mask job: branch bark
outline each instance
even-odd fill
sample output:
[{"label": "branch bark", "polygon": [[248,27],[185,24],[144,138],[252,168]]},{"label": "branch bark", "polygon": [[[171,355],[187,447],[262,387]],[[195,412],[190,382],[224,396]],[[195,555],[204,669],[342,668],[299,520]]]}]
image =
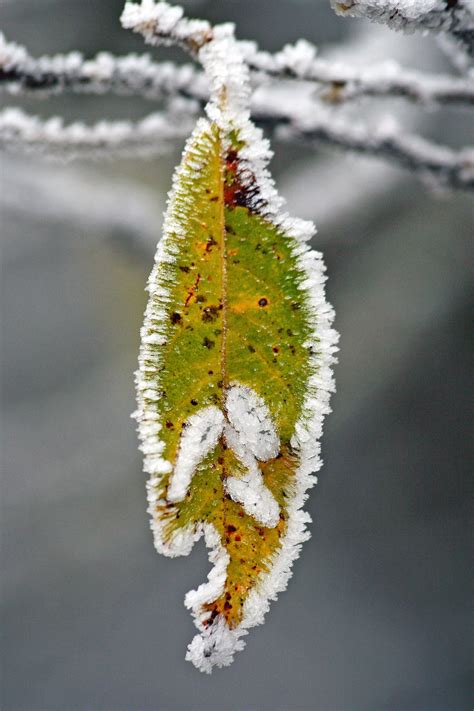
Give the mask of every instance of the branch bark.
[{"label": "branch bark", "polygon": [[[356,72],[346,65],[336,65],[316,58],[316,48],[302,41],[274,55],[258,51],[254,43],[240,42],[247,62],[254,71],[256,81],[262,79],[263,90],[255,92],[252,103],[253,117],[286,139],[331,145],[349,151],[382,158],[453,189],[474,189],[473,149],[467,148],[457,151],[434,144],[419,137],[406,135],[399,129],[382,123],[374,127],[325,110],[322,102],[307,90],[309,81],[329,86],[340,100],[362,96],[402,96],[413,99],[471,103],[473,99],[472,80],[454,77],[429,79],[418,73],[401,73],[391,65]],[[105,53],[87,62],[77,53],[35,60],[20,46],[4,42],[0,44],[0,77],[11,92],[32,91],[43,95],[64,90],[97,92],[136,93],[154,98],[167,97],[169,107],[163,113],[156,112],[136,123],[128,121],[102,121],[91,127],[79,122],[66,126],[60,118],[44,119],[28,115],[16,109],[8,109],[0,114],[0,146],[40,151],[68,157],[91,155],[149,155],[168,150],[176,139],[190,132],[193,118],[207,99],[208,91],[202,73],[189,65],[179,67],[171,63],[156,64],[146,55],[117,58]],[[143,35],[149,44],[177,44],[197,59],[201,48],[212,38],[214,29],[208,22],[184,19],[182,9],[149,0],[142,0],[141,4],[127,3],[122,18],[123,25]],[[280,82],[269,82],[268,76],[279,80],[283,78],[302,80],[294,83],[302,91],[296,96],[281,91]]]},{"label": "branch bark", "polygon": [[[116,57],[104,51],[88,61],[78,52],[33,58],[24,47],[8,42],[0,33],[0,88],[14,96],[26,94],[42,98],[66,92],[101,94],[107,93],[135,95],[150,99],[160,99],[166,96],[179,95],[204,101],[208,98],[207,82],[202,72],[192,64],[177,65],[172,62],[154,62],[147,54]],[[355,69],[348,63],[332,62],[316,56],[317,47],[301,39],[294,45],[288,45],[275,55],[260,51],[251,43],[246,43],[246,59],[253,74],[253,82],[257,86],[267,83],[269,78],[298,80],[318,84],[318,99],[337,104],[362,97],[398,97],[424,104],[474,105],[474,78],[433,75],[403,69],[397,62],[389,61],[377,66]]]},{"label": "branch bark", "polygon": [[450,34],[463,44],[465,50],[472,58],[474,54],[474,12],[471,0],[412,0],[408,3],[401,3],[397,0],[331,0],[331,5],[338,15],[365,18],[388,26],[393,29],[409,32],[419,31],[424,32],[428,31],[436,33],[444,32]]},{"label": "branch bark", "polygon": [[[453,189],[474,190],[474,149],[453,150],[427,141],[418,136],[400,134],[392,124],[375,129],[362,123],[355,124],[343,118],[336,118],[330,113],[322,112],[304,121],[292,118],[291,114],[279,115],[274,111],[268,112],[263,106],[255,105],[253,114],[256,120],[275,132],[280,139],[303,141],[310,145],[323,144],[353,152],[384,159],[443,186]],[[114,156],[135,156],[148,157],[171,149],[175,140],[189,134],[193,122],[192,107],[188,106],[183,114],[154,113],[138,122],[103,121],[91,126],[78,123],[67,125],[58,117],[45,120],[29,115],[18,109],[7,109],[0,113],[0,148],[16,149],[21,148],[27,151],[42,152],[62,158]]]}]

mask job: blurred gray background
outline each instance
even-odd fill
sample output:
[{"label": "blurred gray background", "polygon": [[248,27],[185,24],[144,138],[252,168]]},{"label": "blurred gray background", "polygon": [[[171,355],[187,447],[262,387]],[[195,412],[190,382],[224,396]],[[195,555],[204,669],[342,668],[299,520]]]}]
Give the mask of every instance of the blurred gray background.
[{"label": "blurred gray background", "polygon": [[[286,592],[274,603],[263,627],[253,629],[232,667],[203,676],[183,658],[195,630],[183,603],[184,593],[206,579],[209,566],[203,542],[186,558],[171,560],[155,554],[145,511],[144,477],[130,413],[134,408],[133,379],[145,300],[144,287],[159,234],[166,193],[183,145],[160,159],[57,163],[9,154],[1,157],[2,465],[2,711],[467,711],[472,707],[468,498],[471,455],[469,429],[469,263],[473,216],[471,195],[436,195],[408,174],[384,164],[322,148],[313,150],[274,141],[273,173],[292,213],[315,220],[320,231],[314,243],[326,253],[329,298],[336,308],[341,347],[333,414],[326,420],[323,450],[325,465],[307,506],[315,522]],[[341,56],[366,63],[390,57],[418,69],[451,71],[434,40],[417,36],[405,37],[366,23],[336,18],[325,0],[188,1],[187,11],[211,20],[236,20],[240,37],[256,38],[264,49],[275,50],[301,36],[319,44],[325,56]],[[104,48],[117,53],[143,50],[142,41],[119,28],[122,1],[4,0],[0,5],[0,24],[8,38],[26,44],[34,55],[79,49],[89,56]],[[465,110],[424,111],[395,102],[358,104],[351,111],[372,117],[392,112],[412,130],[454,146],[468,140],[473,117]],[[137,98],[70,96],[15,102],[30,111],[91,121],[105,117],[140,117],[153,108]],[[160,49],[154,56],[181,58],[178,52]]]}]

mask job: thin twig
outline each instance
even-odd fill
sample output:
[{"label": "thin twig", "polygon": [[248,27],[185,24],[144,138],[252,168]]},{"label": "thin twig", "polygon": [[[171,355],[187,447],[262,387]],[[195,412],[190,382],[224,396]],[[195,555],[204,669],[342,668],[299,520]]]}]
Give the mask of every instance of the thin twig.
[{"label": "thin twig", "polygon": [[[386,126],[375,130],[361,123],[357,124],[324,112],[305,122],[291,119],[291,115],[277,116],[275,112],[266,113],[264,108],[255,107],[255,118],[268,127],[277,131],[278,136],[287,140],[302,140],[312,144],[326,144],[357,153],[385,159],[415,173],[420,177],[429,178],[448,188],[474,190],[474,148],[457,151],[426,141],[420,137],[403,135],[397,132],[393,126]],[[192,121],[192,107],[187,107],[182,115],[173,117],[165,113],[155,113],[138,122],[106,121],[90,126],[83,124],[64,125],[61,119],[54,118],[43,121],[37,117],[30,116],[17,109],[7,109],[0,113],[0,148],[18,148],[70,158],[88,156],[148,156],[169,150],[173,145],[173,139],[189,134]]]},{"label": "thin twig", "polygon": [[[171,62],[155,62],[147,55],[129,55],[118,58],[104,51],[88,61],[78,52],[34,59],[25,48],[9,42],[0,34],[0,88],[13,95],[31,94],[42,98],[66,92],[102,94],[107,93],[139,95],[151,99],[160,99],[166,96],[179,95],[204,101],[208,98],[207,82],[202,72],[190,64],[178,65]],[[411,101],[428,104],[474,105],[474,78],[431,75],[402,69],[396,62],[390,61],[371,67],[356,69],[343,62],[332,62],[316,56],[316,47],[301,39],[294,45],[288,45],[275,54],[258,51],[252,43],[244,43],[246,59],[253,72],[253,82],[257,86],[267,81],[267,77],[292,79],[316,83],[320,86],[319,98],[332,103],[339,103],[361,97],[401,97]]]},{"label": "thin twig", "polygon": [[457,151],[435,144],[415,135],[403,135],[389,128],[370,129],[362,124],[359,125],[333,119],[329,122],[316,120],[312,126],[300,127],[290,125],[279,130],[279,135],[293,140],[298,138],[311,143],[321,143],[357,153],[384,159],[391,164],[409,170],[423,179],[428,179],[440,185],[451,189],[474,190],[474,148],[467,148]]},{"label": "thin twig", "polygon": [[157,99],[174,95],[197,98],[205,101],[208,97],[207,83],[203,73],[192,64],[177,65],[172,62],[155,62],[146,54],[140,55],[132,54],[120,57],[116,57],[106,52],[99,53],[95,58],[87,60],[78,52],[33,58],[24,47],[12,42],[7,42],[0,32],[0,88],[14,96],[27,94],[43,98],[66,92],[101,94],[108,93],[140,96],[144,98]]},{"label": "thin twig", "polygon": [[470,56],[474,56],[474,13],[472,0],[432,0],[428,2],[424,0],[412,0],[408,3],[402,3],[398,0],[330,0],[333,8],[339,15],[365,18],[388,26],[394,29],[409,32],[419,31],[424,32],[428,31],[436,33],[445,32],[450,34],[463,44],[466,51]]},{"label": "thin twig", "polygon": [[[21,147],[70,157],[77,155],[148,155],[169,149],[175,139],[190,131],[192,119],[206,99],[207,92],[196,79],[202,74],[185,67],[180,82],[175,82],[176,67],[168,64],[166,70],[146,58],[115,58],[105,54],[86,64],[78,54],[37,61],[50,83],[66,86],[75,76],[79,85],[90,83],[94,88],[108,86],[117,90],[160,91],[174,97],[167,111],[153,114],[137,123],[126,121],[102,121],[93,126],[77,123],[67,126],[58,118],[43,120],[15,109],[5,110],[0,116],[0,147]],[[288,139],[323,143],[351,151],[382,158],[453,189],[474,189],[474,151],[468,148],[457,151],[428,142],[420,137],[404,135],[399,129],[385,124],[375,128],[323,110],[322,105],[302,93],[295,102],[287,94],[262,90],[252,98],[252,116]],[[194,57],[198,57],[201,48],[211,39],[214,30],[208,22],[184,19],[182,9],[149,0],[142,0],[140,5],[127,3],[122,18],[123,25],[143,35],[149,44],[179,44]],[[247,61],[260,72],[317,80],[315,76],[315,58],[313,49],[305,43],[286,48],[278,55],[268,55],[257,51],[253,43],[241,43]],[[357,83],[347,68],[338,70],[345,72],[344,80],[348,92],[366,91],[376,82],[369,76]],[[22,48],[10,52],[17,60],[17,65],[33,61]],[[398,93],[413,96],[413,81],[400,82],[398,77]],[[177,105],[176,93],[171,94],[174,83],[179,85],[182,96],[199,98],[198,102],[181,99],[181,105]],[[319,63],[320,72],[325,68]]]},{"label": "thin twig", "polygon": [[447,75],[433,75],[404,69],[396,62],[388,60],[379,64],[362,68],[356,68],[347,63],[330,61],[316,57],[316,48],[304,40],[300,40],[294,45],[286,45],[281,52],[272,55],[264,52],[249,53],[247,60],[251,69],[259,71],[276,78],[288,78],[313,82],[321,85],[320,97],[335,104],[362,97],[392,98],[399,97],[415,102],[431,105],[435,104],[474,105],[474,77],[459,78]]},{"label": "thin twig", "polygon": [[137,122],[127,121],[112,121],[102,120],[93,125],[77,122],[67,125],[60,116],[46,119],[30,115],[18,108],[8,108],[0,112],[0,148],[11,150],[20,149],[26,152],[46,153],[51,157],[65,158],[115,156],[137,156],[146,157],[163,153],[172,149],[177,139],[191,132],[193,125],[193,114],[192,107],[188,106],[181,113],[173,112],[155,112]]}]

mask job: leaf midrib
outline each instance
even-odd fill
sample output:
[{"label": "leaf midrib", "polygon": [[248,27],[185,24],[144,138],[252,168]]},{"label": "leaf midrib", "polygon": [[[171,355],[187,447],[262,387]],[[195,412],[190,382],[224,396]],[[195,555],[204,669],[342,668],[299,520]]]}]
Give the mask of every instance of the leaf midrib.
[{"label": "leaf midrib", "polygon": [[221,370],[223,405],[224,415],[225,417],[225,397],[228,386],[228,377],[226,364],[227,352],[227,310],[228,306],[227,281],[228,277],[227,268],[227,250],[224,191],[225,170],[222,140],[219,129],[217,129],[219,138],[218,139],[219,170],[220,174],[219,187],[219,194],[221,243],[219,252],[221,261],[222,307],[222,328],[221,351]]}]

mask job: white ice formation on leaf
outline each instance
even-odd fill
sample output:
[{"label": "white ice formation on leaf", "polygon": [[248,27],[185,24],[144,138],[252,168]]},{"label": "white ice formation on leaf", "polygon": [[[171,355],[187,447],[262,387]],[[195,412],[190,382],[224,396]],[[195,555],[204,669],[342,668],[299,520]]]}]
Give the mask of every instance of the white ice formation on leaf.
[{"label": "white ice formation on leaf", "polygon": [[245,447],[259,460],[266,461],[277,456],[279,451],[279,439],[267,407],[262,399],[249,387],[233,384],[227,393],[226,402],[226,408],[229,420]]},{"label": "white ice formation on leaf", "polygon": [[188,492],[195,469],[215,447],[222,435],[226,444],[234,453],[243,468],[241,476],[231,476],[226,479],[226,489],[233,500],[241,503],[247,514],[254,517],[259,523],[269,527],[275,526],[279,517],[279,506],[270,491],[264,484],[257,460],[266,461],[277,456],[279,451],[279,439],[272,422],[268,409],[260,398],[248,387],[233,385],[228,391],[226,399],[226,413],[231,424],[226,423],[223,413],[216,407],[210,406],[191,416],[185,424],[175,465],[167,491],[167,500],[172,503],[182,501]]},{"label": "white ice formation on leaf", "polygon": [[222,433],[224,425],[224,414],[216,407],[210,406],[190,417],[186,423],[181,439],[177,459],[167,492],[167,499],[171,502],[175,503],[184,499],[188,490],[197,465],[204,459],[206,455],[214,449]]}]

